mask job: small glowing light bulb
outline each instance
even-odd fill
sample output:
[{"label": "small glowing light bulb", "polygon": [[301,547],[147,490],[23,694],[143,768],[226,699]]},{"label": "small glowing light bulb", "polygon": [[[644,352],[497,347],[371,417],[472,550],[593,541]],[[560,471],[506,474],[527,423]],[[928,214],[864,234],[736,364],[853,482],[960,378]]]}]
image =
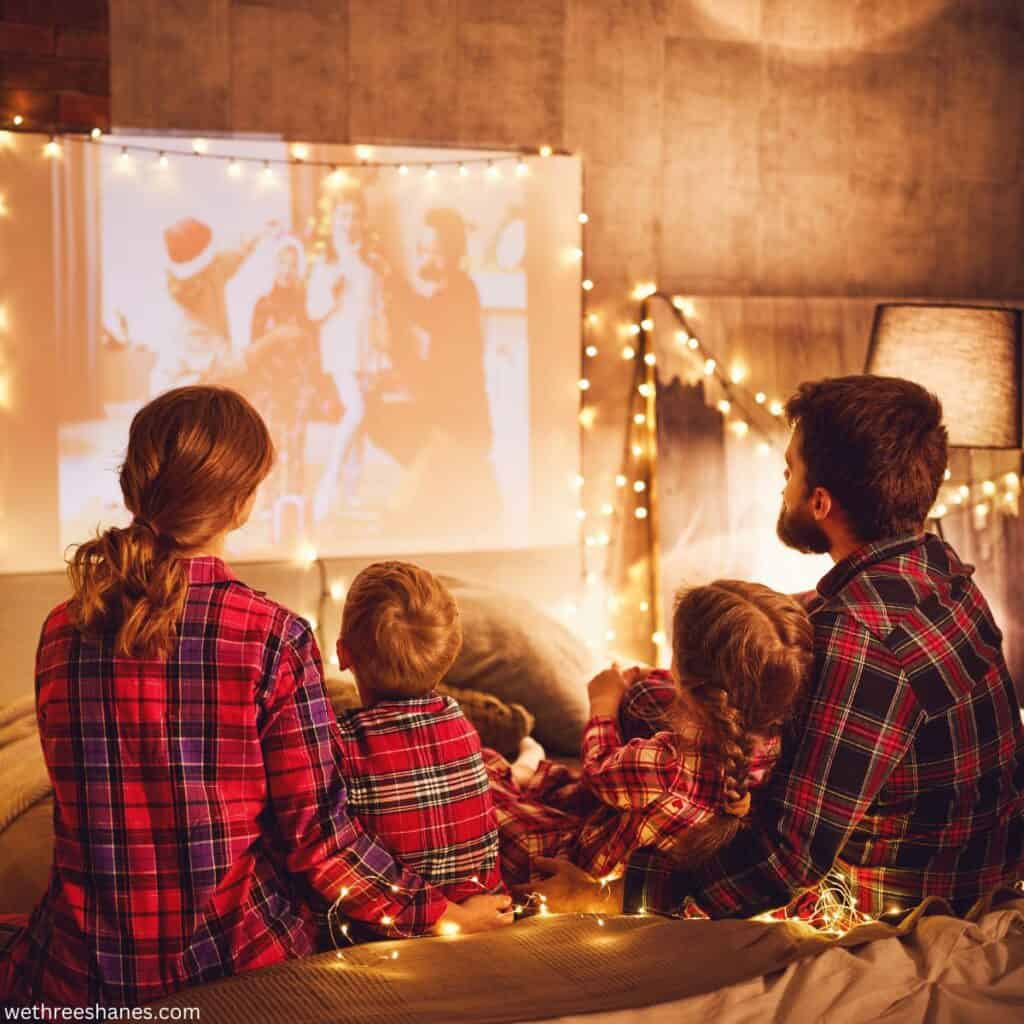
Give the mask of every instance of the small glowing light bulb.
[{"label": "small glowing light bulb", "polygon": [[745,368],[739,365],[734,365],[730,374],[730,379],[733,384],[739,384],[746,378],[746,372]]},{"label": "small glowing light bulb", "polygon": [[722,399],[717,404],[718,411],[724,415],[727,415],[731,409],[731,404],[727,399]]},{"label": "small glowing light bulb", "polygon": [[345,959],[344,958],[344,954],[340,951],[336,951],[336,959],[341,960]]},{"label": "small glowing light bulb", "polygon": [[343,899],[347,897],[350,891],[348,887],[342,887],[339,894],[341,899]]},{"label": "small glowing light bulb", "polygon": [[679,345],[684,345],[688,342],[689,338],[688,333],[684,330],[678,330],[675,335],[676,340]]},{"label": "small glowing light bulb", "polygon": [[745,437],[749,431],[749,424],[743,420],[737,420],[730,424],[730,428],[735,435],[741,438]]},{"label": "small glowing light bulb", "polygon": [[203,138],[195,138],[192,144],[193,151],[197,154],[205,154],[208,149],[207,141]]},{"label": "small glowing light bulb", "polygon": [[649,611],[650,606],[648,600],[642,600],[639,605],[640,612],[645,612]]},{"label": "small glowing light bulb", "polygon": [[590,381],[585,378],[581,378],[578,382],[578,387],[580,391],[587,391],[590,387]]},{"label": "small glowing light bulb", "polygon": [[263,174],[264,178],[268,180],[272,180],[274,176],[274,172],[272,167],[270,166],[269,162],[265,161],[263,167]]},{"label": "small glowing light bulb", "polygon": [[317,561],[317,550],[310,544],[305,544],[299,550],[297,557],[299,562],[308,567]]},{"label": "small glowing light bulb", "polygon": [[645,398],[650,396],[653,392],[652,386],[645,382],[638,385],[638,393]]},{"label": "small glowing light bulb", "polygon": [[778,400],[772,400],[769,406],[769,412],[775,417],[781,416],[784,411],[784,407],[782,402]]},{"label": "small glowing light bulb", "polygon": [[599,314],[592,312],[587,315],[586,319],[588,324],[592,326],[597,324],[600,319]]},{"label": "small glowing light bulb", "polygon": [[158,166],[162,169],[166,169],[169,165],[169,161],[167,156],[165,153],[161,152],[158,157]]},{"label": "small glowing light bulb", "polygon": [[636,354],[635,349],[631,346],[628,345],[623,347],[621,354],[624,360],[630,360],[634,358]]},{"label": "small glowing light bulb", "polygon": [[600,509],[602,515],[607,516],[611,516],[614,511],[613,507],[611,503],[603,503]]},{"label": "small glowing light bulb", "polygon": [[970,489],[968,485],[964,484],[959,486],[959,493],[964,500],[970,497]]},{"label": "small glowing light bulb", "polygon": [[493,179],[498,177],[500,173],[499,167],[489,160],[486,173],[488,177]]},{"label": "small glowing light bulb", "polygon": [[643,447],[639,444],[634,444],[631,449],[633,455],[638,458],[643,455]]},{"label": "small glowing light bulb", "polygon": [[645,354],[644,359],[645,364],[649,366],[654,366],[656,363],[656,354],[649,352]]},{"label": "small glowing light bulb", "polygon": [[646,490],[646,483],[642,480],[638,480],[634,483],[633,488],[635,492],[640,493]]},{"label": "small glowing light bulb", "polygon": [[757,404],[762,405],[765,403],[767,395],[762,391],[758,391],[755,395],[755,400]]},{"label": "small glowing light bulb", "polygon": [[587,515],[586,510],[582,508],[578,508],[576,514],[577,519],[582,522],[586,519]]},{"label": "small glowing light bulb", "polygon": [[19,114],[14,116],[12,120],[15,127],[23,125],[24,119],[22,115]]},{"label": "small glowing light bulb", "polygon": [[951,471],[948,467],[944,472],[943,478],[947,481],[951,479],[952,473],[951,475]]},{"label": "small glowing light bulb", "polygon": [[398,173],[403,176],[408,175],[409,171],[409,167],[404,163],[398,166]]},{"label": "small glowing light bulb", "polygon": [[933,507],[931,517],[934,519],[940,519],[946,515],[948,511],[947,506],[943,503],[938,503]]},{"label": "small glowing light bulb", "polygon": [[637,519],[646,519],[648,515],[648,511],[646,507],[641,506],[636,509],[634,514]]},{"label": "small glowing light bulb", "polygon": [[582,259],[584,254],[583,250],[579,247],[575,247],[570,250],[570,258],[575,261],[578,261]]},{"label": "small glowing light bulb", "polygon": [[425,174],[426,178],[431,179],[435,178],[437,175],[437,171],[432,165],[428,165]]},{"label": "small glowing light bulb", "polygon": [[582,286],[583,290],[587,291],[591,291],[594,286],[594,282],[589,279],[584,279],[582,282]]},{"label": "small glowing light bulb", "polygon": [[596,920],[599,927],[604,927],[605,923],[604,919],[603,918],[599,916]]},{"label": "small glowing light bulb", "polygon": [[991,480],[985,480],[982,484],[982,493],[987,497],[993,496],[996,492],[996,484]]},{"label": "small glowing light bulb", "polygon": [[553,152],[552,146],[544,144],[540,147],[539,151],[539,155],[544,158],[547,158],[551,156]]},{"label": "small glowing light bulb", "polygon": [[714,373],[717,365],[716,360],[709,358],[704,362],[704,371],[705,375],[710,376]]},{"label": "small glowing light bulb", "polygon": [[99,140],[102,136],[102,131],[99,127],[95,127],[91,130],[90,135],[93,140]]},{"label": "small glowing light bulb", "polygon": [[336,580],[331,584],[329,589],[331,598],[335,601],[340,601],[344,595],[345,591],[344,582],[341,580]]},{"label": "small glowing light bulb", "polygon": [[768,456],[771,451],[771,447],[766,441],[761,441],[757,446],[757,454],[761,456]]},{"label": "small glowing light bulb", "polygon": [[307,145],[300,143],[296,143],[291,148],[291,154],[294,159],[300,162],[304,161],[308,158],[309,150]]},{"label": "small glowing light bulb", "polygon": [[627,328],[627,333],[633,336],[638,336],[642,331],[641,325],[637,324],[630,324]]},{"label": "small glowing light bulb", "polygon": [[616,487],[624,487],[627,482],[627,477],[623,474],[618,474],[615,479]]},{"label": "small glowing light bulb", "polygon": [[695,352],[699,347],[699,340],[695,337],[690,337],[687,343],[689,348]]},{"label": "small glowing light bulb", "polygon": [[641,425],[646,421],[646,417],[644,413],[638,413],[634,415],[633,420],[636,425]]},{"label": "small glowing light bulb", "polygon": [[516,170],[517,175],[521,177],[526,175],[529,171],[528,165],[524,159],[520,158],[517,163]]},{"label": "small glowing light bulb", "polygon": [[60,143],[56,140],[55,136],[51,135],[48,142],[44,145],[44,154],[50,158],[54,158],[60,155],[61,151]]},{"label": "small glowing light bulb", "polygon": [[390,955],[391,960],[397,960],[399,957],[399,951],[395,950],[393,950]]},{"label": "small glowing light bulb", "polygon": [[228,164],[228,174],[232,177],[236,178],[242,175],[242,165],[240,161],[236,159],[232,159]]},{"label": "small glowing light bulb", "polygon": [[640,327],[645,331],[649,331],[654,327],[653,320],[649,318],[646,318],[641,321]]},{"label": "small glowing light bulb", "polygon": [[389,915],[383,915],[380,921],[381,925],[385,927],[389,927],[393,925],[394,919]]},{"label": "small glowing light bulb", "polygon": [[588,345],[585,349],[585,353],[588,357],[593,358],[598,354],[598,350],[596,346],[592,345]]},{"label": "small glowing light bulb", "polygon": [[442,922],[440,930],[442,935],[448,937],[453,937],[459,934],[461,930],[458,924],[454,922]]},{"label": "small glowing light bulb", "polygon": [[364,163],[370,160],[373,154],[372,146],[360,145],[355,148],[357,159]]},{"label": "small glowing light bulb", "polygon": [[578,216],[578,222],[581,224],[586,224],[589,220],[589,216],[585,212],[581,212]]},{"label": "small glowing light bulb", "polygon": [[460,177],[465,177],[469,175],[469,170],[464,163],[460,162],[458,166],[458,173]]},{"label": "small glowing light bulb", "polygon": [[596,419],[597,412],[595,406],[586,406],[580,410],[578,417],[578,421],[583,428],[589,430],[593,426]]}]

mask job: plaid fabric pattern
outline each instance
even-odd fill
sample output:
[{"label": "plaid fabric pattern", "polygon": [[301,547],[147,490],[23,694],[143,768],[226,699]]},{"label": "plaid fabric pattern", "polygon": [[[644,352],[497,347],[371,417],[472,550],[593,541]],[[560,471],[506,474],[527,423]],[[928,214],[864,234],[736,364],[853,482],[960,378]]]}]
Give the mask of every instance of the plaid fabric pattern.
[{"label": "plaid fabric pattern", "polygon": [[87,644],[71,625],[65,604],[54,610],[44,624],[37,657],[37,707],[41,739],[54,789],[55,851],[48,891],[9,954],[15,969],[14,1000],[72,1005],[142,1003],[177,989],[312,952],[318,925],[310,897],[332,902],[344,886],[350,891],[344,909],[354,918],[374,923],[387,913],[404,933],[423,932],[448,905],[441,892],[401,866],[349,816],[338,725],[323,685],[320,655],[308,624],[237,580],[218,558],[190,560],[190,585],[176,652],[166,661],[115,658],[111,636],[98,647]]},{"label": "plaid fabric pattern", "polygon": [[342,772],[348,786],[348,811],[363,828],[405,865],[436,886],[454,903],[484,892],[504,892],[498,865],[498,834],[487,774],[483,762],[478,734],[452,698],[431,693],[425,698],[387,701],[343,713],[340,718]]},{"label": "plaid fabric pattern", "polygon": [[873,915],[914,904],[930,894],[946,898],[961,912],[986,891],[1018,877],[1024,869],[1024,743],[1020,707],[1002,655],[1000,633],[967,565],[937,536],[901,537],[865,547],[833,568],[819,583],[817,597],[809,609],[815,632],[815,681],[807,707],[785,745],[781,762],[766,791],[757,827],[744,830],[730,847],[693,873],[675,872],[655,850],[634,856],[627,874],[626,906],[676,911],[686,898],[712,916],[744,916],[779,907],[823,878],[833,865],[848,875],[860,910]]},{"label": "plaid fabric pattern", "polygon": [[[725,798],[724,771],[714,751],[703,744],[697,731],[684,738],[666,730],[663,713],[675,700],[676,686],[668,673],[658,671],[630,686],[623,700],[618,721],[597,715],[587,723],[582,741],[580,770],[545,760],[523,788],[515,783],[506,760],[494,751],[485,751],[499,823],[503,875],[512,884],[526,882],[531,874],[531,861],[538,856],[565,856],[597,878],[617,874],[631,853],[644,846],[671,854],[685,830],[702,825],[721,812]],[[779,751],[778,741],[767,741],[758,748],[751,763],[751,786],[762,784]]]}]

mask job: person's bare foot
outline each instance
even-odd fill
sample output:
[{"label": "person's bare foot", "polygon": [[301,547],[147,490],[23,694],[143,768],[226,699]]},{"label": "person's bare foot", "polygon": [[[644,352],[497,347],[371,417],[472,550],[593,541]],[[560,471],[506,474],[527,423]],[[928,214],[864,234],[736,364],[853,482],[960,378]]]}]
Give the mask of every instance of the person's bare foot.
[{"label": "person's bare foot", "polygon": [[544,748],[530,736],[526,736],[520,741],[519,754],[516,760],[511,766],[511,773],[514,781],[521,786],[525,785],[536,771],[541,761],[545,756]]}]

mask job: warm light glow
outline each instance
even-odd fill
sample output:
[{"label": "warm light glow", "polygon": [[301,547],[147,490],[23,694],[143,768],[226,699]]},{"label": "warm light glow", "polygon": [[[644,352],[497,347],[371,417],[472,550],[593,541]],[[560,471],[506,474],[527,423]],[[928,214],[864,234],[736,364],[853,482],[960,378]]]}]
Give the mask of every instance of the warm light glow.
[{"label": "warm light glow", "polygon": [[695,337],[690,337],[687,344],[690,349],[696,351],[699,347],[699,340]]},{"label": "warm light glow", "polygon": [[946,481],[950,480],[952,475],[951,471],[948,467],[944,472],[944,480]]},{"label": "warm light glow", "polygon": [[330,586],[330,596],[335,602],[339,601],[344,597],[345,591],[344,580],[335,580]]},{"label": "warm light glow", "polygon": [[597,356],[598,350],[596,346],[592,345],[588,345],[585,349],[585,353],[588,357],[592,358]]},{"label": "warm light glow", "polygon": [[127,148],[122,147],[118,160],[119,168],[126,169],[130,166],[131,158]]},{"label": "warm light glow", "polygon": [[740,384],[745,379],[747,372],[743,365],[735,364],[730,373],[730,379],[733,384]]},{"label": "warm light glow", "polygon": [[616,487],[624,487],[627,482],[627,477],[623,474],[618,474],[615,479]]},{"label": "warm light glow", "polygon": [[638,385],[638,393],[645,398],[650,397],[653,393],[653,389],[651,385],[645,382]]},{"label": "warm light glow", "polygon": [[759,456],[768,456],[771,452],[771,446],[765,440],[758,443],[756,451]]},{"label": "warm light glow", "polygon": [[648,331],[652,330],[654,325],[653,320],[649,318],[646,318],[641,321],[640,326],[644,331]]},{"label": "warm light glow", "polygon": [[947,506],[943,503],[938,503],[933,508],[931,514],[931,518],[935,519],[939,519],[943,517],[947,514],[948,510]]},{"label": "warm light glow", "polygon": [[582,286],[583,290],[588,291],[592,290],[594,286],[593,280],[588,279],[584,279],[582,282]]},{"label": "warm light glow", "polygon": [[52,135],[44,147],[44,155],[49,158],[55,158],[61,156],[61,147],[59,142]]},{"label": "warm light glow", "polygon": [[583,428],[588,430],[593,427],[597,414],[597,410],[595,406],[585,406],[580,411],[578,415],[578,421]]},{"label": "warm light glow", "polygon": [[398,166],[398,173],[403,176],[408,175],[409,171],[409,167],[404,163]]},{"label": "warm light glow", "polygon": [[643,447],[639,444],[634,444],[631,450],[634,457],[639,457],[643,455]]},{"label": "warm light glow", "polygon": [[641,332],[641,328],[639,324],[630,324],[625,326],[625,331],[628,335],[633,336],[638,336]]},{"label": "warm light glow", "polygon": [[730,424],[730,428],[736,436],[741,438],[746,436],[749,431],[749,424],[743,420],[736,420]]},{"label": "warm light glow", "polygon": [[429,179],[432,179],[436,177],[437,173],[436,169],[431,165],[426,168],[425,176]]},{"label": "warm light glow", "polygon": [[586,510],[582,508],[578,508],[576,514],[576,516],[579,521],[584,521],[587,516]]},{"label": "warm light glow", "polygon": [[762,391],[758,391],[755,395],[755,400],[757,404],[763,405],[766,400],[766,394]]},{"label": "warm light glow", "polygon": [[634,492],[640,493],[646,490],[646,485],[645,481],[641,480],[636,480],[633,485]]},{"label": "warm light glow", "polygon": [[390,927],[394,923],[394,919],[389,915],[383,915],[380,921],[381,925],[386,927]]},{"label": "warm light glow", "polygon": [[642,413],[638,413],[634,415],[633,420],[635,424],[639,425],[643,424],[646,420],[646,415]]},{"label": "warm light glow", "polygon": [[303,616],[309,624],[310,628],[315,632],[318,628],[319,623],[315,615],[310,614],[310,615]]},{"label": "warm light glow", "polygon": [[23,116],[19,114],[14,116],[12,120],[13,120],[13,124],[17,127],[23,124],[24,120]]},{"label": "warm light glow", "polygon": [[583,257],[584,253],[582,249],[578,247],[572,248],[569,253],[571,259],[575,261],[580,261]]},{"label": "warm light glow", "polygon": [[469,175],[469,170],[464,163],[459,163],[458,168],[458,173],[460,177],[465,177]]},{"label": "warm light glow", "polygon": [[500,176],[500,169],[493,162],[489,162],[486,170],[487,176],[493,179]]},{"label": "warm light glow", "polygon": [[553,152],[552,146],[545,144],[540,147],[539,152],[540,156],[546,158],[551,156]]},{"label": "warm light glow", "polygon": [[589,325],[594,326],[598,324],[600,319],[599,314],[595,312],[591,312],[587,314],[586,320]]},{"label": "warm light glow", "polygon": [[93,140],[99,140],[102,136],[102,131],[99,127],[95,127],[91,130],[90,135]]},{"label": "warm light glow", "polygon": [[232,159],[229,163],[227,169],[229,175],[236,178],[241,176],[243,168],[241,162],[236,159]]},{"label": "warm light glow", "polygon": [[708,358],[704,364],[704,373],[708,376],[712,375],[715,371],[717,364],[714,359]]},{"label": "warm light glow", "polygon": [[0,307],[0,331],[7,331],[9,328],[9,320],[6,307]]},{"label": "warm light glow", "polygon": [[769,406],[769,411],[772,415],[777,417],[782,415],[784,411],[784,407],[782,402],[778,400],[772,400]]},{"label": "warm light glow", "polygon": [[632,346],[627,345],[622,349],[621,353],[623,360],[631,360],[635,357],[636,353]]},{"label": "warm light glow", "polygon": [[602,515],[607,516],[612,516],[614,511],[612,503],[603,503],[600,510]]},{"label": "warm light glow", "polygon": [[264,162],[263,173],[264,178],[271,181],[274,177],[274,173],[273,169],[268,162]]},{"label": "warm light glow", "polygon": [[346,182],[347,177],[344,171],[338,167],[334,167],[328,178],[328,183],[333,188],[339,188]]},{"label": "warm light glow", "polygon": [[524,176],[528,174],[529,170],[528,165],[524,159],[521,158],[517,163],[516,172],[518,176]]},{"label": "warm light glow", "polygon": [[657,631],[652,634],[652,642],[659,646],[665,645],[666,637],[663,631]]},{"label": "warm light glow", "polygon": [[161,169],[165,169],[169,166],[169,162],[168,158],[165,153],[161,152],[158,157],[157,161],[158,165]]},{"label": "warm light glow", "polygon": [[8,409],[10,406],[10,384],[9,377],[5,374],[0,374],[0,409]]},{"label": "warm light glow", "polygon": [[453,937],[458,935],[461,930],[459,924],[449,921],[447,922],[442,922],[440,928],[441,935],[445,937]]},{"label": "warm light glow", "polygon": [[637,284],[633,291],[633,298],[638,301],[642,301],[657,291],[657,285],[653,282],[643,282]]},{"label": "warm light glow", "polygon": [[686,344],[689,339],[688,333],[684,330],[678,330],[675,335],[677,343],[681,346]]},{"label": "warm light glow", "polygon": [[650,606],[648,600],[642,600],[639,605],[640,611],[645,613],[649,610]]},{"label": "warm light glow", "polygon": [[965,500],[970,497],[970,489],[968,485],[964,484],[959,486],[959,493],[961,498]]},{"label": "warm light glow", "polygon": [[588,390],[590,387],[590,381],[585,378],[581,378],[578,382],[578,386],[579,390],[584,391]]},{"label": "warm light glow", "polygon": [[646,519],[648,515],[648,511],[646,507],[641,506],[636,509],[634,514],[637,519]]},{"label": "warm light glow", "polygon": [[389,957],[393,960],[397,960],[399,957],[399,950],[392,950]]},{"label": "warm light glow", "polygon": [[994,482],[990,480],[986,480],[981,484],[982,493],[987,497],[991,497],[995,495],[996,491],[996,486]]},{"label": "warm light glow", "polygon": [[329,657],[329,661],[332,666],[336,667],[340,667],[340,659],[336,653],[331,653]]},{"label": "warm light glow", "polygon": [[585,480],[582,474],[575,474],[572,480],[571,485],[574,489],[579,490],[584,486]]},{"label": "warm light glow", "polygon": [[206,140],[202,138],[197,138],[193,140],[192,147],[194,152],[198,154],[205,154],[208,150],[208,144]]},{"label": "warm light glow", "polygon": [[313,565],[316,561],[318,556],[316,548],[309,544],[301,546],[297,555],[297,559],[303,566],[307,568]]},{"label": "warm light glow", "polygon": [[357,158],[358,159],[363,162],[369,161],[373,155],[373,151],[372,147],[365,145],[358,145],[355,150]]},{"label": "warm light glow", "polygon": [[656,358],[655,353],[649,352],[645,354],[644,359],[645,364],[649,366],[654,366],[656,363]]},{"label": "warm light glow", "polygon": [[589,216],[585,212],[581,212],[578,216],[578,222],[581,224],[586,224],[589,220]]},{"label": "warm light glow", "polygon": [[1005,474],[1003,478],[1003,482],[1007,489],[1015,493],[1020,490],[1020,479],[1017,473],[1012,471]]},{"label": "warm light glow", "polygon": [[718,411],[725,415],[729,413],[731,409],[731,404],[727,399],[723,399],[717,402]]}]

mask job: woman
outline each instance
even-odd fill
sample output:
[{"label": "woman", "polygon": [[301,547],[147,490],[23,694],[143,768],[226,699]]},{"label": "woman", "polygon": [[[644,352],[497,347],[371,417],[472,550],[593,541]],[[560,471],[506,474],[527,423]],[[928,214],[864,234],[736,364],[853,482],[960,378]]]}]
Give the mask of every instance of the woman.
[{"label": "woman", "polygon": [[313,952],[319,911],[337,901],[342,912],[387,934],[423,933],[445,920],[471,931],[507,923],[506,898],[481,895],[456,908],[370,841],[346,813],[346,788],[338,770],[338,728],[322,682],[320,655],[308,623],[236,579],[221,558],[226,534],[244,523],[274,458],[270,437],[258,413],[237,393],[223,388],[187,387],[164,393],[135,415],[119,482],[133,522],[79,546],[69,565],[73,596],[50,613],[43,627],[37,658],[37,707],[41,740],[54,790],[54,857],[48,890],[23,931],[0,957],[0,999],[73,1005],[141,1003],[183,987]]},{"label": "woman", "polygon": [[356,500],[362,465],[362,439],[360,431],[364,415],[366,378],[379,354],[376,333],[382,325],[382,292],[379,275],[367,251],[368,232],[365,204],[360,193],[351,193],[342,198],[333,212],[329,259],[315,266],[311,274],[308,295],[308,312],[310,320],[320,325],[320,351],[323,370],[332,377],[344,409],[342,418],[335,428],[327,461],[313,501],[313,518],[317,523],[325,519],[335,498],[340,476],[344,471],[345,491],[352,503]]}]

